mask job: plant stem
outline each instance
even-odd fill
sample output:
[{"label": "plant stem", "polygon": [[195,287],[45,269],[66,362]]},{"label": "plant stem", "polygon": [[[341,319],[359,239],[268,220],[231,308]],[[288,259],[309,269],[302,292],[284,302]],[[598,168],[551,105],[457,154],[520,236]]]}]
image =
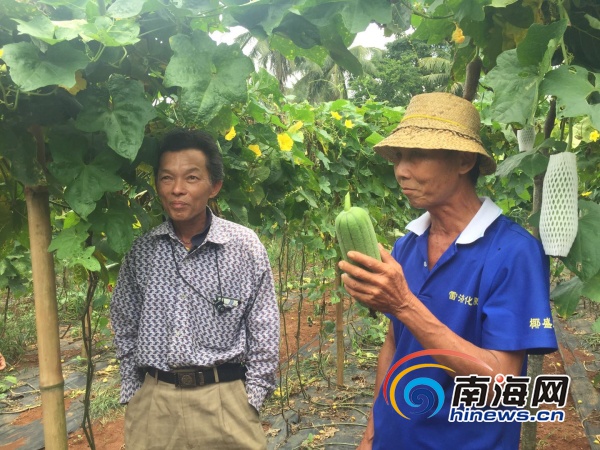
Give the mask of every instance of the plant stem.
[{"label": "plant stem", "polygon": [[7,320],[7,314],[9,303],[10,294],[11,294],[10,286],[7,286],[7,292],[5,304],[4,314],[3,327],[1,336],[3,337],[5,336]]},{"label": "plant stem", "polygon": [[90,403],[92,391],[92,385],[94,370],[94,364],[92,360],[93,352],[93,333],[91,324],[92,304],[95,292],[98,284],[99,278],[97,273],[88,271],[88,287],[86,297],[86,302],[83,315],[81,319],[82,323],[82,339],[86,355],[87,364],[86,383],[86,390],[84,398],[84,415],[82,421],[82,427],[86,436],[87,441],[91,449],[95,450],[95,443],[93,435],[92,420],[90,413]]},{"label": "plant stem", "polygon": [[568,136],[567,147],[566,151],[568,152],[572,151],[573,139],[573,117],[569,118],[569,127]]},{"label": "plant stem", "polygon": [[[566,19],[568,23],[569,21],[570,23],[566,10],[564,6],[564,0],[559,0],[558,3],[560,18],[562,19]],[[561,49],[563,56],[564,64],[569,64],[569,59],[565,44],[564,43],[564,37],[561,37],[560,44]]]}]

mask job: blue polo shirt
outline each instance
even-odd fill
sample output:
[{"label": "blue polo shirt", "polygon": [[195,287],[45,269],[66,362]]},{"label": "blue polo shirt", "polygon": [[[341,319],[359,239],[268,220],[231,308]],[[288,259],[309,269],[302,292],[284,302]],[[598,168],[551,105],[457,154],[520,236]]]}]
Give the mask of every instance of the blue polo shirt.
[{"label": "blue polo shirt", "polygon": [[[544,254],[541,244],[522,227],[501,214],[501,209],[486,197],[480,209],[465,229],[432,268],[428,267],[428,243],[430,216],[426,213],[407,226],[409,232],[397,241],[392,252],[393,257],[401,264],[410,289],[439,320],[460,336],[480,347],[493,350],[508,351],[525,350],[529,353],[548,353],[557,349],[549,301],[549,258]],[[449,415],[455,380],[439,367],[416,367],[425,364],[438,364],[431,356],[421,356],[405,362],[389,376],[397,381],[393,391],[398,408],[407,417],[402,417],[391,404],[386,404],[382,387],[373,408],[375,435],[373,449],[437,449],[449,446],[464,449],[517,449],[519,444],[520,422],[449,422]],[[396,346],[392,366],[401,359],[424,349],[399,320],[391,317]],[[430,384],[431,380],[439,384],[444,392],[442,408],[433,415],[422,413],[428,402],[435,402],[432,391],[422,384]],[[386,393],[389,399],[391,382]],[[421,381],[412,381],[419,376]]]}]

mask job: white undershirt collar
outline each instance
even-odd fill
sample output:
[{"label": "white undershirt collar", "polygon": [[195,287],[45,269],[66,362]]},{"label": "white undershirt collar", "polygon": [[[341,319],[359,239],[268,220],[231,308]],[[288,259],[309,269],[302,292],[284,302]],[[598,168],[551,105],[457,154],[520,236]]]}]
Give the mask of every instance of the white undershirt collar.
[{"label": "white undershirt collar", "polygon": [[[459,236],[456,242],[458,244],[469,244],[474,242],[483,236],[487,228],[495,221],[498,216],[502,214],[502,209],[495,204],[489,197],[482,197],[483,202],[479,210]],[[431,223],[431,217],[429,212],[427,212],[411,222],[405,227],[410,231],[420,236],[428,229]]]}]

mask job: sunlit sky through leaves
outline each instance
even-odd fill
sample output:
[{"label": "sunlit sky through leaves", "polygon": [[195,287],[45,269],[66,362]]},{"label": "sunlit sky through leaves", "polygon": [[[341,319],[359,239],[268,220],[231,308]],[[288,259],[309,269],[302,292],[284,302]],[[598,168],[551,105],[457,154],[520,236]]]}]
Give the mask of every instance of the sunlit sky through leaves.
[{"label": "sunlit sky through leaves", "polygon": [[[382,49],[385,49],[385,44],[392,41],[394,37],[385,37],[382,29],[372,22],[365,31],[358,33],[355,40],[352,45],[353,46],[361,45],[365,47],[374,47]],[[234,38],[246,30],[242,27],[234,27],[227,33],[223,33],[217,32],[211,33],[211,37],[218,43],[224,42],[230,44],[232,43]]]}]

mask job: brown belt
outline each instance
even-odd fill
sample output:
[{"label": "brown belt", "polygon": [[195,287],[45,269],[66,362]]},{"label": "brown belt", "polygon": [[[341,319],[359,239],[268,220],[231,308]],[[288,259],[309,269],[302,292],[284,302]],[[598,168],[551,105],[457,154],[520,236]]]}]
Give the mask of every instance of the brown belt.
[{"label": "brown belt", "polygon": [[151,376],[161,381],[172,384],[182,388],[202,386],[218,382],[228,382],[241,379],[245,380],[246,368],[238,363],[225,363],[215,368],[199,369],[183,369],[171,372],[163,371],[149,366],[146,370]]}]

